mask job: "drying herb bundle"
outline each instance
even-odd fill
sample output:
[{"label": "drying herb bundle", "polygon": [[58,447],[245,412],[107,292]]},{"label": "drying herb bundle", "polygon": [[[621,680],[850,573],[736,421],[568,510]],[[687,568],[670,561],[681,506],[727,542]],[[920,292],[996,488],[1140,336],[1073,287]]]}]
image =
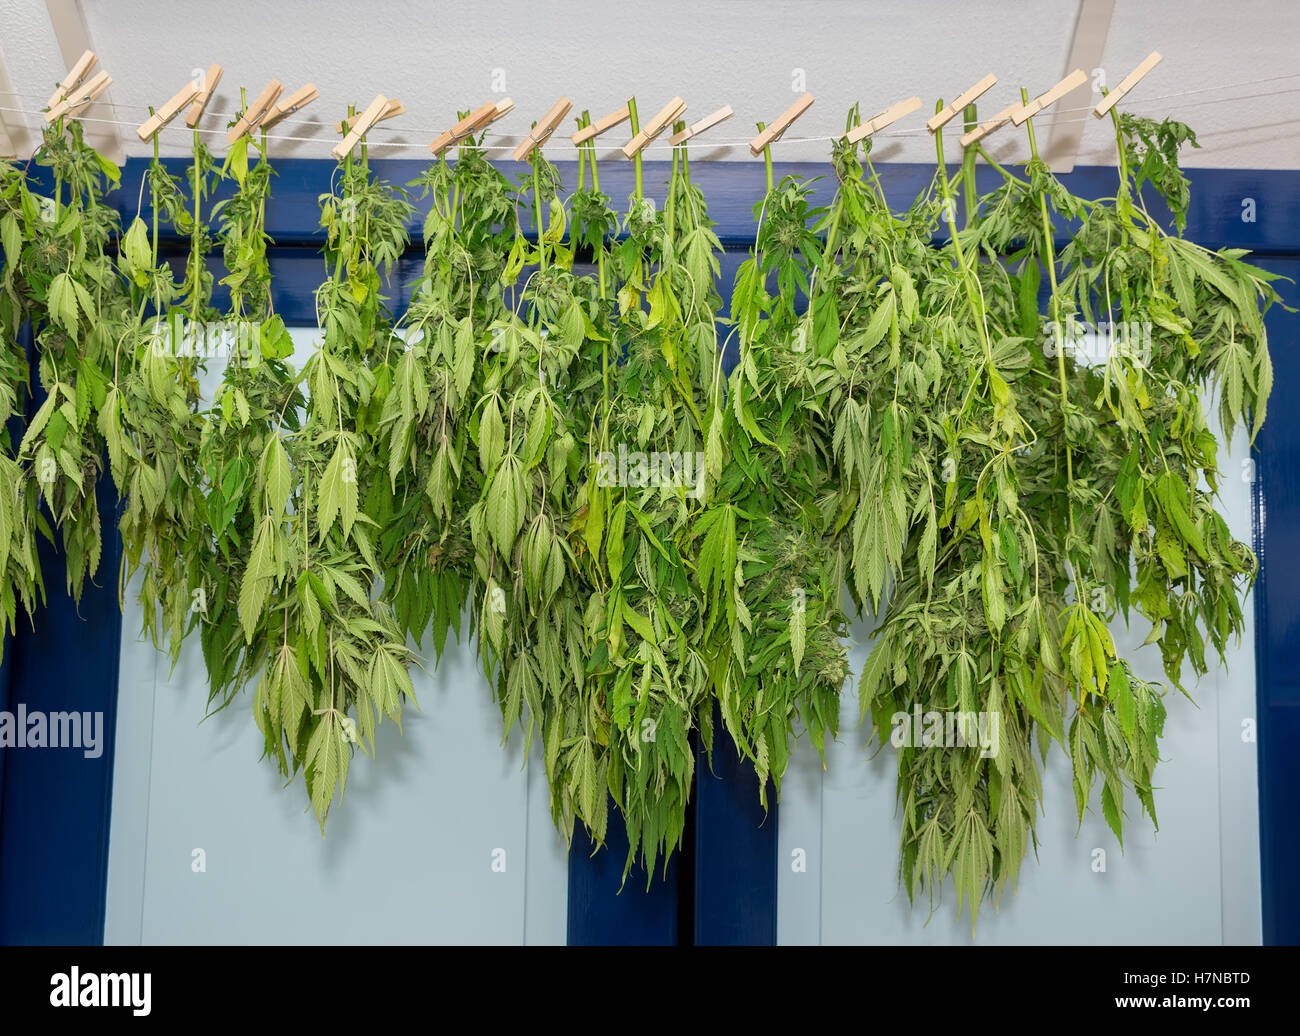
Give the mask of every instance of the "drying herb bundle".
[{"label": "drying herb bundle", "polygon": [[[374,727],[385,716],[398,720],[402,702],[410,696],[409,651],[391,610],[373,600],[378,566],[375,543],[378,525],[360,506],[369,486],[388,472],[377,468],[371,442],[395,357],[391,320],[382,293],[382,279],[404,250],[407,204],[350,159],[339,168],[340,192],[322,197],[322,223],[328,233],[325,255],[330,275],[317,294],[323,342],[299,374],[288,361],[294,346],[281,320],[271,314],[265,212],[271,172],[264,146],[242,137],[225,166],[239,184],[235,196],[217,207],[236,339],[201,433],[199,457],[209,543],[200,582],[207,603],[199,622],[214,700],[227,705],[236,689],[256,680],[253,710],[269,755],[286,778],[303,770],[313,808],[323,825],[336,791],[342,796],[354,744],[373,752]],[[248,168],[248,148],[258,151],[256,164]]]},{"label": "drying herb bundle", "polygon": [[[998,723],[995,752],[939,751],[908,744],[899,750],[899,799],[903,814],[901,871],[907,891],[936,893],[949,872],[973,916],[982,897],[1013,881],[1033,836],[1042,790],[1034,743],[1043,757],[1054,739],[1069,753],[1080,819],[1099,775],[1103,814],[1122,844],[1125,786],[1155,820],[1152,776],[1166,710],[1163,688],[1141,679],[1117,651],[1107,623],[1134,610],[1150,622],[1171,683],[1181,688],[1183,660],[1203,674],[1206,637],[1220,654],[1241,627],[1240,600],[1256,569],[1249,547],[1233,540],[1214,506],[1217,443],[1201,409],[1198,390],[1216,377],[1231,385],[1222,418],[1229,434],[1248,407],[1260,418],[1270,378],[1259,305],[1277,300],[1263,271],[1241,264],[1238,253],[1212,255],[1166,234],[1137,203],[1132,129],[1120,128],[1121,180],[1115,200],[1073,198],[1038,158],[1030,121],[1031,158],[1020,177],[1001,169],[1005,183],[986,198],[975,198],[972,154],[960,174],[972,223],[962,231],[950,219],[948,244],[922,256],[920,318],[928,327],[911,354],[920,371],[897,358],[878,373],[878,392],[923,391],[900,454],[907,482],[923,486],[909,509],[908,543],[862,681],[862,698],[884,741],[898,715],[960,712]],[[1162,188],[1179,222],[1186,202],[1171,151],[1146,152],[1142,175]],[[1106,355],[1091,364],[1075,345],[1076,313],[1103,331]],[[1062,220],[1079,220],[1080,228],[1058,256],[1054,238]],[[952,188],[942,167],[935,176],[943,212],[952,215]],[[947,346],[941,366],[924,354],[927,340]],[[928,498],[943,501],[937,528]],[[1047,288],[1047,314],[1039,309],[1040,286]]]},{"label": "drying herb bundle", "polygon": [[[898,734],[899,716],[959,715],[957,746],[903,740],[897,752],[903,886],[933,900],[952,875],[960,912],[1002,892],[1035,842],[1044,762],[1053,741],[1069,756],[1080,818],[1099,783],[1101,810],[1122,845],[1129,793],[1150,816],[1167,692],[1119,654],[1110,625],[1140,617],[1173,688],[1205,672],[1243,627],[1241,604],[1257,563],[1216,510],[1219,444],[1202,400],[1217,387],[1219,425],[1259,432],[1273,378],[1261,314],[1278,299],[1269,276],[1232,249],[1213,254],[1180,237],[1190,195],[1176,158],[1191,130],[1111,112],[1120,162],[1114,197],[1079,199],[1049,172],[1027,122],[1030,159],[981,197],[971,148],[954,176],[940,159],[929,187],[902,212],[889,205],[866,146],[835,144],[831,204],[813,205],[814,181],[768,176],[752,250],[731,285],[728,347],[719,347],[719,244],[683,147],[676,149],[662,211],[644,195],[642,160],[622,219],[601,191],[594,144],[581,149],[578,188],[565,204],[558,172],[537,150],[513,186],[471,138],[407,187],[426,205],[423,270],[403,316],[394,316],[387,287],[406,248],[413,198],[374,176],[364,150],[343,160],[321,205],[325,274],[316,299],[322,341],[300,372],[273,302],[265,213],[273,173],[264,139],[240,138],[220,168],[199,141],[184,179],[150,163],[151,227],[137,217],[124,234],[102,196],[117,171],[84,144],[76,122],[53,126],[38,159],[54,171],[55,197],[43,205],[14,166],[0,166],[0,608],[9,627],[43,595],[34,536],[61,534],[74,595],[99,562],[96,486],[106,446],[123,505],[124,579],[139,570],[145,630],[175,658],[197,628],[216,708],[248,686],[267,754],[286,778],[301,772],[322,828],[357,747],[373,753],[376,725],[413,699],[408,642],[431,634],[435,660],[469,625],[508,736],[541,741],[555,822],[568,837],[578,821],[602,844],[612,801],[629,833],[628,860],[651,871],[680,844],[699,746],[712,752],[715,709],[735,746],[778,791],[801,730],[824,756],[848,674],[846,601],[877,623],[858,698],[882,742]],[[214,371],[176,324],[225,325],[231,355]],[[30,374],[18,334],[33,326],[45,402],[19,431]],[[230,310],[214,310],[207,255],[221,249]],[[182,272],[159,259],[163,226],[190,244]],[[1142,205],[1144,184],[1163,195],[1179,232],[1170,234]],[[204,205],[227,176],[236,191],[206,215]],[[1104,356],[1080,352],[1080,327],[1102,340]]]},{"label": "drying herb bundle", "polygon": [[[54,185],[53,199],[38,199],[23,184],[20,188],[22,279],[36,342],[38,378],[46,396],[26,428],[18,450],[20,497],[13,523],[27,526],[15,542],[30,543],[30,529],[38,529],[54,540],[40,503],[44,502],[63,549],[68,591],[79,601],[85,581],[97,572],[101,553],[101,531],[95,489],[102,468],[104,445],[97,419],[113,378],[116,353],[132,322],[131,300],[111,251],[120,230],[117,212],[103,203],[104,194],[120,179],[117,168],[84,143],[80,123],[58,119],[47,129],[36,162],[51,169]],[[121,272],[132,276],[149,249],[140,231],[122,242]],[[26,602],[32,593],[30,581],[18,594]]]},{"label": "drying herb bundle", "polygon": [[[323,338],[301,374],[310,389],[303,422],[290,436],[272,435],[262,453],[258,482],[265,494],[265,508],[241,591],[240,618],[268,611],[272,657],[266,660],[267,671],[278,665],[284,682],[266,687],[268,750],[281,759],[282,772],[303,765],[312,803],[323,827],[336,787],[343,796],[353,744],[373,753],[375,725],[387,717],[400,724],[402,704],[414,694],[407,666],[413,656],[389,604],[376,600],[376,581],[382,573],[375,546],[385,514],[370,515],[361,503],[371,499],[370,487],[388,482],[391,473],[373,444],[380,437],[379,420],[401,351],[383,286],[405,248],[410,203],[370,172],[363,148],[360,162],[348,155],[339,171],[338,193],[322,197],[322,222],[328,233],[324,258],[333,275],[317,291],[317,310]],[[280,595],[281,602],[259,608],[246,601],[245,594]],[[263,585],[272,572],[267,589],[248,589],[253,577]]]},{"label": "drying herb bundle", "polygon": [[[552,789],[552,812],[558,817],[578,816],[601,837],[606,826],[605,773],[599,726],[585,691],[584,609],[589,599],[570,538],[588,420],[574,391],[575,363],[587,336],[587,320],[572,268],[573,251],[565,245],[567,218],[559,196],[559,172],[536,151],[516,191],[518,205],[530,204],[537,237],[533,244],[518,236],[502,275],[510,293],[506,313],[489,328],[483,388],[470,429],[483,482],[480,498],[467,515],[475,552],[477,622],[482,660],[502,712],[506,737],[519,725],[528,752],[535,735],[542,738]],[[523,286],[515,286],[527,268]]]},{"label": "drying herb bundle", "polygon": [[0,282],[0,659],[8,633],[14,630],[19,608],[30,615],[45,593],[36,552],[38,511],[28,507],[24,471],[17,457],[29,387],[29,364],[21,332],[30,317],[32,302],[26,280],[25,225],[35,217],[34,206],[22,172],[11,163],[0,163],[0,247],[4,254],[3,278]]},{"label": "drying herb bundle", "polygon": [[773,185],[769,157],[767,194],[754,208],[759,227],[753,252],[738,270],[730,311],[738,342],[738,362],[731,375],[725,403],[714,394],[708,454],[726,454],[718,493],[708,516],[699,524],[698,567],[707,608],[714,692],[724,724],[741,753],[755,764],[764,803],[769,774],[779,792],[798,724],[806,728],[820,755],[838,729],[838,693],[849,671],[842,638],[847,629],[841,603],[845,569],[833,531],[841,510],[839,482],[832,460],[828,397],[838,372],[819,356],[812,312],[800,315],[795,300],[810,293],[823,255],[814,225],[824,212],[811,206],[812,182],[791,177]]},{"label": "drying herb bundle", "polygon": [[[142,571],[138,595],[144,630],[157,648],[166,641],[173,663],[178,659],[185,633],[201,615],[203,602],[194,600],[192,578],[209,537],[201,516],[205,508],[195,464],[203,427],[200,415],[200,381],[204,365],[199,332],[217,315],[210,302],[211,278],[196,259],[205,256],[208,237],[201,209],[218,176],[215,161],[196,136],[194,159],[189,172],[190,196],[158,158],[157,138],[147,176],[152,212],[151,229],[137,216],[126,235],[123,258],[135,319],[124,335],[115,356],[114,380],[100,414],[99,427],[107,443],[112,477],[125,504],[118,522],[123,542],[122,587],[137,569]],[[190,238],[191,248],[182,282],[177,284],[168,265],[159,261],[160,232],[164,220],[178,236]]]},{"label": "drying herb bundle", "polygon": [[601,689],[600,713],[608,726],[609,786],[629,834],[628,867],[639,853],[648,873],[680,843],[694,772],[694,749],[688,736],[699,721],[707,748],[711,738],[702,599],[695,581],[690,546],[712,487],[702,424],[717,371],[715,278],[718,246],[700,193],[691,183],[685,149],[675,156],[663,211],[652,205],[637,186],[624,221],[625,237],[613,252],[618,304],[602,354],[600,446],[586,484],[587,517],[581,533],[597,564],[588,623],[597,632],[589,668]]},{"label": "drying herb bundle", "polygon": [[462,146],[456,166],[438,161],[414,185],[430,205],[424,224],[425,257],[423,277],[401,324],[402,345],[392,353],[391,374],[384,374],[382,406],[370,409],[379,418],[375,431],[377,456],[386,458],[388,479],[373,482],[365,508],[379,523],[380,557],[384,572],[384,592],[404,630],[419,643],[432,622],[434,653],[440,657],[450,628],[458,635],[474,576],[473,547],[466,523],[454,519],[467,513],[482,491],[482,470],[469,438],[471,418],[482,391],[485,353],[503,342],[504,303],[502,273],[516,238],[514,204],[508,182],[470,141]]},{"label": "drying herb bundle", "polygon": [[[305,399],[296,374],[287,361],[293,346],[281,321],[272,314],[265,214],[272,172],[262,143],[243,137],[233,147],[222,169],[235,180],[235,193],[215,206],[212,214],[227,273],[220,283],[230,291],[224,366],[203,410],[195,483],[203,488],[201,509],[206,548],[197,555],[201,565],[190,579],[202,593],[203,608],[195,615],[210,685],[209,705],[221,707],[260,675],[272,641],[266,605],[273,582],[284,573],[284,530],[263,519],[287,508],[291,485],[281,431],[297,432]],[[282,710],[296,722],[305,706],[294,682],[289,692],[296,709]],[[281,666],[279,678],[289,680],[291,674]],[[267,552],[282,548],[267,564]],[[254,711],[259,717],[266,711],[258,704]],[[250,169],[249,150],[257,156]]]},{"label": "drying herb bundle", "polygon": [[[1049,441],[1050,425],[1036,432],[1021,407],[1044,394],[1024,391],[1022,382],[1034,363],[1029,341],[1003,319],[1004,276],[996,254],[983,253],[956,227],[954,185],[940,165],[928,191],[902,216],[891,215],[873,171],[870,188],[859,178],[844,176],[845,259],[840,263],[869,302],[848,316],[858,330],[842,339],[856,376],[847,408],[865,434],[846,428],[836,444],[865,500],[884,500],[865,523],[859,509],[852,532],[853,589],[880,619],[873,648],[861,677],[860,704],[872,713],[883,743],[901,715],[968,716],[967,743],[976,744],[979,723],[998,723],[998,749],[990,758],[978,750],[948,751],[906,741],[898,748],[898,792],[902,816],[901,874],[910,896],[923,886],[933,894],[952,872],[960,904],[969,900],[972,916],[987,887],[1013,878],[1029,845],[1041,782],[1030,744],[1046,679],[1040,647],[1051,648],[1056,610],[1040,596],[1056,575],[1040,571],[1044,537],[1028,510],[1019,470],[1026,453]],[[949,240],[939,249],[927,243],[942,218]],[[961,177],[971,206],[974,162],[965,163]]]}]

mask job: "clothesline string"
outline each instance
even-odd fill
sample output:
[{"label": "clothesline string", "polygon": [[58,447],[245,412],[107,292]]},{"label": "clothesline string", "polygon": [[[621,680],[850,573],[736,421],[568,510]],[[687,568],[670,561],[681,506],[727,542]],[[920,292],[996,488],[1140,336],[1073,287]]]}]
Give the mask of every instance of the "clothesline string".
[{"label": "clothesline string", "polygon": [[[1144,95],[1144,100],[1157,101],[1177,98],[1199,94],[1300,78],[1300,72],[1296,72],[1236,82],[1196,88],[1159,95]],[[128,109],[138,112],[148,112],[149,103],[110,101],[101,96],[95,103],[118,109]],[[18,97],[24,100],[39,101],[38,95],[12,90],[0,90],[0,96]],[[224,112],[210,109],[204,114],[233,121],[243,111],[230,111]],[[1050,110],[1064,114],[1093,111],[1093,104],[1068,108],[1054,108]],[[442,129],[404,126],[401,131],[416,131],[437,135]],[[371,130],[399,130],[380,124]],[[332,126],[332,123],[309,123],[309,125]],[[37,112],[28,112],[24,109],[25,113],[35,115],[43,113]]]},{"label": "clothesline string", "polygon": [[[1299,78],[1300,72],[1237,83],[1199,88],[1143,98],[1144,103],[1181,98],[1216,91]],[[1174,107],[1185,108],[1278,96],[1300,92],[1299,86],[1252,94],[1193,101]],[[749,138],[710,137],[700,137],[698,146],[714,149],[748,146]],[[783,136],[772,144],[825,143],[842,138],[841,132],[831,135]],[[1094,121],[1090,116],[1062,119],[1058,116],[1076,112],[1092,112],[1092,106],[1056,109],[1054,125],[1070,125]],[[267,133],[265,140],[321,144],[331,142],[318,136]],[[906,138],[929,133],[924,127],[880,130],[872,137]],[[83,116],[76,119],[80,122],[136,128],[136,121]],[[381,124],[371,128],[370,133],[381,131],[399,133],[435,133],[442,132],[407,126],[385,126]],[[367,140],[367,148],[424,148],[407,141]],[[16,107],[0,106],[0,111],[32,117],[43,116],[43,112]],[[479,149],[488,152],[507,152],[515,150],[511,144],[478,144]],[[679,145],[650,143],[642,151],[671,151]],[[106,102],[101,98],[93,102],[114,108],[139,107],[117,102]],[[303,127],[333,129],[333,124],[321,122],[304,122]],[[226,136],[226,128],[196,130],[201,134]],[[0,91],[0,95],[30,97],[15,91]],[[499,138],[515,136],[503,133],[492,135]],[[218,117],[223,113],[210,112],[211,116]],[[229,119],[239,113],[225,113]]]}]

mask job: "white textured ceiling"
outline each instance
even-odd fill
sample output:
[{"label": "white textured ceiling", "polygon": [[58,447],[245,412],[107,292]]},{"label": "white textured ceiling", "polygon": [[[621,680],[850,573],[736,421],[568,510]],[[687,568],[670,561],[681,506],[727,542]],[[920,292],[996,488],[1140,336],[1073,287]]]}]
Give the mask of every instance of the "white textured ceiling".
[{"label": "white textured ceiling", "polygon": [[[115,79],[108,100],[85,112],[88,119],[118,119],[126,154],[147,154],[132,128],[179,89],[197,68],[220,62],[226,71],[204,128],[220,130],[237,106],[241,85],[254,96],[272,76],[289,92],[310,81],[321,91],[318,101],[271,132],[310,140],[277,140],[273,155],[324,158],[336,138],[332,125],[352,102],[363,108],[377,92],[400,99],[408,111],[370,134],[379,157],[427,157],[426,144],[465,110],[505,93],[517,104],[487,143],[512,146],[561,94],[598,118],[636,96],[644,119],[677,94],[687,100],[689,121],[730,103],[738,114],[692,147],[695,158],[752,161],[745,146],[716,146],[749,139],[756,119],[770,121],[806,86],[817,102],[773,151],[778,159],[819,161],[827,156],[825,137],[844,130],[847,107],[858,100],[866,116],[915,93],[925,105],[877,139],[874,155],[885,161],[931,161],[935,146],[921,126],[939,96],[950,98],[991,71],[1000,81],[979,103],[984,118],[1018,99],[1020,85],[1037,95],[1065,76],[1079,0],[892,0],[867,4],[858,0],[656,0],[650,3],[502,0],[489,3],[224,0],[210,3],[82,0],[85,21],[100,63]],[[1111,87],[1154,48],[1165,58],[1123,105],[1140,114],[1177,117],[1197,130],[1203,148],[1185,156],[1188,165],[1300,169],[1300,3],[1295,0],[1117,0],[1101,67]],[[44,0],[0,0],[0,91],[0,107],[38,110],[65,68]],[[1087,120],[1078,163],[1099,165],[1114,161],[1110,124],[1079,110],[1060,117]],[[988,140],[993,155],[1014,161],[1026,152],[1025,131],[1007,127]],[[185,154],[190,140],[179,118],[161,136],[164,153]],[[571,157],[568,121],[547,149],[553,158]],[[623,126],[601,139],[610,153],[629,136]],[[40,117],[8,114],[38,128]]]}]

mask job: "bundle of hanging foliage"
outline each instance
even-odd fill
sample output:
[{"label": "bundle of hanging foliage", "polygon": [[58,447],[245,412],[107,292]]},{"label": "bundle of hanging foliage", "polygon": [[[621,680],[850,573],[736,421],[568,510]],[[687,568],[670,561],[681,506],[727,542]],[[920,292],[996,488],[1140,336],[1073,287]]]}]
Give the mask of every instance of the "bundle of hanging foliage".
[{"label": "bundle of hanging foliage", "polygon": [[[357,749],[373,753],[375,726],[413,698],[411,640],[441,658],[449,636],[474,638],[506,730],[541,743],[556,824],[570,837],[576,820],[603,843],[611,801],[630,835],[628,860],[651,871],[681,843],[698,744],[712,752],[715,710],[729,739],[777,791],[801,731],[820,754],[838,731],[851,613],[874,615],[876,632],[858,695],[883,744],[899,714],[981,713],[1001,719],[997,754],[904,745],[897,752],[903,886],[932,900],[952,874],[961,912],[1014,882],[1042,805],[1041,770],[1053,741],[1069,756],[1080,818],[1099,781],[1101,810],[1122,844],[1126,792],[1150,815],[1167,693],[1118,655],[1110,624],[1140,618],[1172,688],[1204,673],[1237,634],[1257,562],[1216,511],[1219,439],[1201,401],[1217,387],[1221,429],[1260,428],[1272,379],[1262,314],[1278,297],[1264,271],[1171,234],[1144,206],[1144,184],[1161,195],[1181,233],[1189,198],[1176,156],[1191,130],[1112,112],[1120,166],[1113,198],[1075,198],[1040,159],[1028,120],[1029,161],[1012,172],[972,147],[952,177],[939,154],[931,186],[902,213],[890,209],[866,145],[834,145],[835,197],[815,208],[812,181],[768,176],[751,253],[739,267],[724,317],[717,240],[684,147],[676,149],[662,210],[637,185],[621,217],[601,189],[594,145],[581,148],[577,189],[566,200],[558,172],[537,150],[514,186],[471,138],[404,188],[377,179],[362,148],[342,161],[320,206],[325,241],[317,344],[301,370],[274,305],[264,216],[274,174],[262,139],[241,138],[220,167],[195,134],[193,163],[177,178],[154,155],[146,177],[153,225],[136,218],[124,233],[103,195],[118,171],[85,145],[76,121],[56,120],[37,158],[53,171],[54,197],[41,199],[16,166],[0,165],[0,420],[0,605],[9,628],[42,599],[35,536],[61,541],[73,594],[97,571],[101,533],[94,492],[105,453],[122,502],[123,592],[134,575],[146,633],[173,658],[197,634],[218,709],[249,687],[266,754],[287,778],[301,772],[322,829]],[[423,271],[400,314],[390,300],[415,206],[425,206]],[[1068,348],[1073,321],[1130,330],[1098,360]],[[229,358],[189,348],[202,329],[221,322],[240,330]],[[216,310],[208,258],[220,249],[229,308]],[[183,264],[159,259],[164,234],[190,243]],[[1001,182],[979,194],[974,163],[981,153]],[[34,329],[36,385],[20,340],[23,325]]]}]

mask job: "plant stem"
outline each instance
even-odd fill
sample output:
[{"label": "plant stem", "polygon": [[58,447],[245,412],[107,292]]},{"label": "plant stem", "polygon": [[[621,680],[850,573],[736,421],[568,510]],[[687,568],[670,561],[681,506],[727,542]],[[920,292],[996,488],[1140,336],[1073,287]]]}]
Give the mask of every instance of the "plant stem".
[{"label": "plant stem", "polygon": [[[965,211],[964,216],[964,226],[970,228],[975,219],[978,205],[975,181],[975,164],[976,152],[970,147],[963,149],[963,191]],[[968,133],[977,123],[976,104],[970,104],[964,110],[964,122]]]},{"label": "plant stem", "polygon": [[[341,284],[343,263],[346,250],[344,235],[345,231],[341,231],[339,235],[335,265],[331,281],[336,285]],[[352,155],[349,151],[344,158],[344,171],[342,188],[345,205],[345,211],[349,211],[353,222],[355,219],[355,209],[348,209],[346,205],[350,182],[350,173],[352,165]],[[349,116],[354,116],[354,109],[349,105]],[[355,224],[345,219],[345,228]]]},{"label": "plant stem", "polygon": [[152,226],[151,243],[151,255],[152,265],[156,268],[158,260],[158,199],[156,177],[155,173],[159,162],[159,150],[158,133],[154,133],[153,138],[153,161],[149,171],[151,202],[151,222]]},{"label": "plant stem", "polygon": [[1127,154],[1124,146],[1119,117],[1119,113],[1116,106],[1111,106],[1110,113],[1113,127],[1115,132],[1120,178],[1116,201],[1122,197],[1127,199],[1130,195],[1130,186],[1128,169]]},{"label": "plant stem", "polygon": [[839,226],[843,213],[843,205],[837,202],[834,208],[831,225],[828,229],[823,256],[823,265],[827,264],[833,259]]},{"label": "plant stem", "polygon": [[[1060,310],[1058,298],[1059,287],[1055,267],[1055,256],[1051,221],[1044,192],[1040,190],[1038,196],[1044,243],[1044,263],[1048,269],[1051,292],[1049,303],[1049,310],[1056,325],[1060,329]],[[1068,436],[1064,436],[1066,449],[1067,475],[1067,513],[1070,536],[1077,544],[1077,535],[1074,514],[1073,491],[1073,455]],[[1069,401],[1068,386],[1063,347],[1057,346],[1057,369],[1064,433],[1067,419]],[[1025,120],[1032,158],[1036,161],[1040,160],[1032,118]],[[1086,597],[1086,583],[1079,565],[1075,565],[1075,574],[1079,589],[1077,599],[1082,602]],[[1022,104],[1028,104],[1028,90],[1021,88]]]},{"label": "plant stem", "polygon": [[948,222],[952,242],[969,300],[977,318],[977,325],[984,351],[986,366],[991,374],[994,366],[986,321],[985,307],[978,283],[962,249],[955,220],[955,207],[944,161],[942,129],[938,129],[935,134],[938,163],[938,180],[944,201],[944,215]]},{"label": "plant stem", "polygon": [[538,244],[540,270],[544,272],[547,268],[547,261],[544,238],[544,231],[543,216],[540,195],[540,179],[538,169],[538,164],[540,156],[535,149],[533,157],[533,190],[535,214],[535,222]]},{"label": "plant stem", "polygon": [[[588,153],[588,159],[590,166],[593,192],[599,194],[600,188],[596,148],[594,138],[587,140],[585,149]],[[598,275],[599,296],[604,300],[606,292],[605,250],[603,237],[596,256]]]},{"label": "plant stem", "polygon": [[194,159],[192,168],[193,220],[191,239],[191,259],[193,263],[191,307],[191,320],[196,322],[198,314],[199,287],[201,279],[203,257],[199,255],[200,218],[201,214],[200,186],[201,174],[199,160],[199,150],[201,142],[197,128],[193,135]]},{"label": "plant stem", "polygon": [[[769,145],[764,147],[765,181],[766,191],[769,195],[774,188],[773,162]],[[757,122],[757,126],[760,134],[767,128],[763,122]]]},{"label": "plant stem", "polygon": [[[603,300],[606,296],[606,268],[605,264],[606,256],[606,248],[603,232],[596,254],[598,277],[598,285],[599,297]],[[594,154],[593,156],[593,171],[594,169]]]},{"label": "plant stem", "polygon": [[[643,174],[641,153],[639,150],[634,157],[635,182],[634,199],[638,201],[643,197]],[[635,96],[628,101],[630,127],[634,137],[640,132],[639,119]]]},{"label": "plant stem", "polygon": [[[587,157],[587,148],[578,148],[579,168],[578,183],[577,190],[580,192],[585,189]],[[590,124],[590,116],[589,111],[584,110],[581,116],[577,121],[578,129],[583,129]]]},{"label": "plant stem", "polygon": [[666,228],[670,239],[674,239],[674,203],[675,187],[679,171],[679,148],[674,148],[672,152],[672,160],[668,193],[666,204]]},{"label": "plant stem", "polygon": [[985,161],[990,166],[1000,173],[1003,177],[1009,180],[1020,180],[1020,178],[1006,169],[992,158],[983,147],[980,143],[975,143],[974,148]]}]

